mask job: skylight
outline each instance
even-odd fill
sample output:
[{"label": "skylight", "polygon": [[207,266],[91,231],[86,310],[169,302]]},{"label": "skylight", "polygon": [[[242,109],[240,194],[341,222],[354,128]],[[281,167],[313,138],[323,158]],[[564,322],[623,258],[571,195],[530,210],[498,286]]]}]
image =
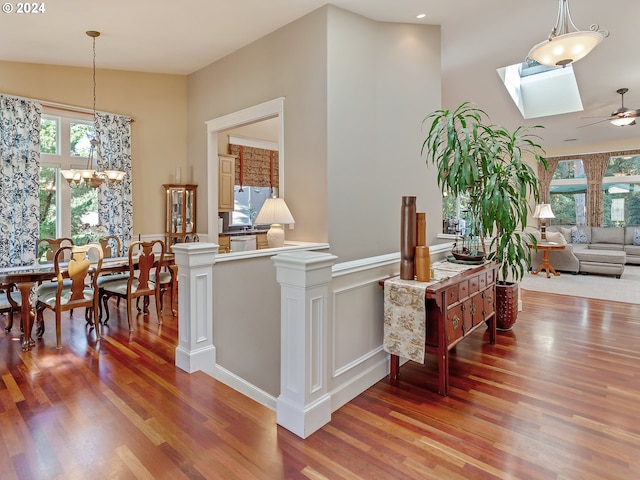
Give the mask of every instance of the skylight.
[{"label": "skylight", "polygon": [[534,61],[515,64],[497,69],[499,75],[511,97],[525,119],[536,118],[573,112],[582,111],[583,107],[573,69],[571,65],[564,67],[550,67],[542,65]]}]

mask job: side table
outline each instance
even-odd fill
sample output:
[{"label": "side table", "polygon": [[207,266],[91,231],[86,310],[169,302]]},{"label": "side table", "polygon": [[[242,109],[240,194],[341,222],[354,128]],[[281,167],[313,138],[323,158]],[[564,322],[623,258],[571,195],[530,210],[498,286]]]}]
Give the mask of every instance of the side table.
[{"label": "side table", "polygon": [[[543,262],[536,270],[531,272],[533,274],[537,274],[541,271],[545,269],[547,278],[550,278],[551,273],[556,276],[561,275],[554,268],[551,264],[549,258],[549,252],[553,250],[561,250],[565,249],[565,245],[552,242],[544,242],[542,241],[537,244],[537,249],[543,252]],[[533,244],[529,244],[530,249],[534,249]]]}]

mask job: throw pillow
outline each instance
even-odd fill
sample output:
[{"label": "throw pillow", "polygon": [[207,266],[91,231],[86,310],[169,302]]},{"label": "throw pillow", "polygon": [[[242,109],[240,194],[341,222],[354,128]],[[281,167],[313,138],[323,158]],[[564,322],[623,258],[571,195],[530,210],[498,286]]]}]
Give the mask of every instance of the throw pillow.
[{"label": "throw pillow", "polygon": [[571,229],[572,228],[560,227],[560,230],[566,241],[566,243],[568,243],[572,242],[572,238]]},{"label": "throw pillow", "polygon": [[577,244],[586,244],[588,243],[588,239],[585,232],[575,227],[571,228],[571,233],[572,243]]},{"label": "throw pillow", "polygon": [[640,229],[635,229],[634,232],[633,241],[633,245],[638,246],[640,246]]},{"label": "throw pillow", "polygon": [[563,234],[560,232],[546,232],[546,237],[547,241],[561,245],[565,245],[567,243],[565,238]]}]

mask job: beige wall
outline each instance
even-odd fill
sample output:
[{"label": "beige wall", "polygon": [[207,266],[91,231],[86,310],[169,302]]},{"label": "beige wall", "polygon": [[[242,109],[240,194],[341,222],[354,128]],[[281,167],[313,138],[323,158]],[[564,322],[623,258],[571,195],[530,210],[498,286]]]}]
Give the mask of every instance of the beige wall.
[{"label": "beige wall", "polygon": [[327,241],[326,142],[326,11],[320,9],[264,37],[258,41],[189,76],[188,86],[189,94],[188,107],[189,163],[203,188],[199,188],[199,219],[207,219],[208,209],[217,209],[217,205],[206,205],[207,151],[207,139],[205,122],[280,97],[285,97],[284,110],[284,196],[296,221],[295,230],[287,230],[287,238],[291,240]]},{"label": "beige wall", "polygon": [[[134,234],[153,235],[164,232],[164,197],[162,184],[173,181],[176,166],[186,167],[186,118],[187,76],[155,74],[97,69],[96,109],[131,116],[135,121],[132,125],[132,158],[133,172]],[[0,92],[8,94],[85,108],[93,108],[92,69],[85,68],[6,62],[0,62]]]},{"label": "beige wall", "polygon": [[345,261],[399,251],[400,240],[400,208],[402,195],[416,196],[418,211],[427,213],[427,243],[434,244],[441,227],[441,196],[437,185],[435,168],[428,169],[420,151],[423,140],[422,120],[430,112],[440,107],[440,27],[430,26],[375,22],[339,9],[330,9],[328,27],[328,143],[329,239],[333,253]]},{"label": "beige wall", "polygon": [[[402,195],[418,195],[418,205],[430,218],[428,239],[434,240],[441,221],[441,199],[435,183],[435,170],[429,171],[420,155],[422,118],[440,105],[440,48],[438,27],[398,24],[382,24],[331,6],[325,6],[217,62],[189,76],[189,163],[197,178],[206,178],[207,143],[205,122],[279,97],[284,97],[284,196],[296,221],[295,230],[285,231],[289,240],[330,242],[332,251],[344,261],[397,251],[399,242],[399,207]],[[199,188],[199,224],[206,216],[204,210],[206,191]]]}]

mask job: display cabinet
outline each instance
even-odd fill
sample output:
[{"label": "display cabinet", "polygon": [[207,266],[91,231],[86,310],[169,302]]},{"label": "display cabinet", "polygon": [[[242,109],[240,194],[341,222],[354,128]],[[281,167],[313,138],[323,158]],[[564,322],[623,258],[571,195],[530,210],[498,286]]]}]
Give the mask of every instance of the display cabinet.
[{"label": "display cabinet", "polygon": [[197,185],[183,184],[163,184],[166,191],[166,211],[165,234],[165,241],[168,248],[177,243],[181,243],[196,238],[196,195]]}]

